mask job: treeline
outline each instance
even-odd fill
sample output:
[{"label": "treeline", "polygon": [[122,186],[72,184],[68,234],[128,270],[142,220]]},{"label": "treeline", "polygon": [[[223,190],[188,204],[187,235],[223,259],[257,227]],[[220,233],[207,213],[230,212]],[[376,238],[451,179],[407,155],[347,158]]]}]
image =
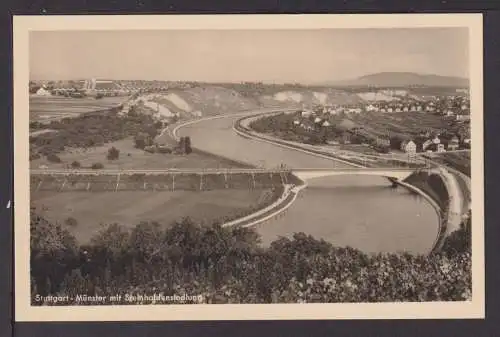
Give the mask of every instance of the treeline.
[{"label": "treeline", "polygon": [[[277,137],[285,140],[299,142],[314,145],[325,144],[330,141],[334,141],[343,144],[371,144],[381,152],[388,152],[389,148],[389,144],[382,146],[378,144],[374,136],[364,132],[362,128],[347,128],[343,126],[341,120],[336,124],[330,121],[330,126],[325,127],[320,123],[314,123],[315,116],[311,116],[307,118],[301,118],[296,115],[276,114],[277,115],[267,116],[254,121],[249,125],[252,129],[260,133],[271,133]],[[301,125],[294,124],[294,121],[300,121]]]},{"label": "treeline", "polygon": [[[446,301],[458,301],[471,299],[471,277],[470,218],[463,224],[462,228],[447,239],[443,250],[428,256],[403,253],[379,254],[366,254],[354,248],[340,248],[299,232],[290,239],[280,238],[267,247],[261,247],[259,235],[252,229],[239,227],[203,226],[192,223],[189,219],[175,223],[165,229],[157,223],[142,223],[130,230],[117,224],[106,227],[86,245],[78,245],[74,237],[62,225],[49,222],[32,211],[31,216],[31,289],[34,306],[43,304],[34,300],[36,295],[90,295],[145,294],[162,293],[166,295],[183,294],[201,294],[205,303],[345,302]],[[112,304],[131,304],[150,303],[138,301]],[[70,299],[56,304],[77,304]]]},{"label": "treeline", "polygon": [[[87,113],[74,118],[64,118],[58,121],[52,121],[44,127],[58,132],[43,133],[36,136],[30,137],[30,160],[36,159],[42,156],[52,157],[56,161],[57,154],[65,150],[65,148],[89,148],[99,146],[131,136],[135,136],[139,134],[146,134],[153,139],[162,127],[162,123],[155,121],[152,116],[146,114],[130,113],[125,116],[117,116],[118,109],[113,108],[109,110]],[[41,127],[34,121],[31,126],[35,129],[39,129]]]}]

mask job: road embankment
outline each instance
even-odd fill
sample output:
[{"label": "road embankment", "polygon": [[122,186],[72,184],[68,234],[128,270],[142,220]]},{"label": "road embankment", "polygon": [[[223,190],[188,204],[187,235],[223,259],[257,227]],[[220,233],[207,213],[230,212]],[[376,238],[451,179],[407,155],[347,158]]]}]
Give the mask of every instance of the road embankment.
[{"label": "road embankment", "polygon": [[430,172],[424,171],[416,172],[403,181],[395,182],[417,193],[422,196],[433,206],[437,213],[439,218],[439,229],[437,237],[433,247],[433,251],[438,251],[442,246],[446,238],[452,233],[460,228],[460,224],[462,220],[461,205],[460,199],[461,195],[457,183],[453,182],[454,176],[441,167]]},{"label": "road embankment", "polygon": [[291,184],[285,185],[283,193],[277,200],[270,205],[256,212],[249,215],[223,224],[224,227],[233,226],[252,227],[258,225],[275,217],[287,210],[294,202],[296,199],[300,190],[307,186],[304,184],[298,186]]},{"label": "road embankment", "polygon": [[244,116],[236,121],[233,126],[233,131],[242,137],[250,139],[272,144],[276,146],[286,148],[320,157],[327,159],[334,160],[339,163],[348,166],[352,166],[361,168],[365,166],[358,162],[355,162],[351,160],[347,160],[326,152],[311,148],[304,144],[304,146],[288,141],[283,140],[273,137],[255,132],[249,126],[250,123],[257,118],[262,118],[263,116],[275,114],[279,112],[273,112],[271,113],[263,113],[256,116]]}]

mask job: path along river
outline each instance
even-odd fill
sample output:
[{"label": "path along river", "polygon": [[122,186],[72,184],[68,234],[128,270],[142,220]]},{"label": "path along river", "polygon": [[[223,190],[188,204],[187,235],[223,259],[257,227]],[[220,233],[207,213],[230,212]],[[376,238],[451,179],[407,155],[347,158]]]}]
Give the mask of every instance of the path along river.
[{"label": "path along river", "polygon": [[[438,218],[434,209],[423,197],[417,196],[400,187],[393,189],[386,178],[373,176],[338,176],[308,180],[308,187],[302,190],[293,205],[281,216],[258,226],[258,230],[262,236],[262,242],[266,245],[280,236],[290,237],[295,232],[304,232],[331,242],[338,246],[350,246],[368,252],[385,252],[406,251],[414,253],[429,253],[438,233]],[[294,168],[317,168],[346,167],[342,163],[266,143],[244,138],[235,134],[232,127],[238,116],[201,121],[178,129],[179,136],[190,136],[193,146],[205,151],[258,166],[274,168],[281,164]]]}]

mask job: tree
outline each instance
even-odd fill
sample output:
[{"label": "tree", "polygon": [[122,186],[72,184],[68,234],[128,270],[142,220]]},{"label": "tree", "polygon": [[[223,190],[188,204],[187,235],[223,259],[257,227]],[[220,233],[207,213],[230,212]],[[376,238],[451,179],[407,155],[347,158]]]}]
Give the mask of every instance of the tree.
[{"label": "tree", "polygon": [[62,162],[61,158],[58,155],[51,153],[47,155],[47,159],[49,162],[56,163],[60,163]]},{"label": "tree", "polygon": [[147,146],[148,146],[152,145],[153,141],[150,135],[146,133],[142,132],[139,133],[134,137],[135,147],[139,149],[143,149]]},{"label": "tree", "polygon": [[74,161],[71,163],[71,167],[75,169],[77,169],[81,167],[81,163],[78,161]]},{"label": "tree", "polygon": [[94,169],[103,169],[104,167],[105,166],[101,163],[96,163],[92,164],[91,168]]},{"label": "tree", "polygon": [[65,224],[69,227],[75,227],[79,224],[78,223],[76,219],[72,217],[68,217],[65,221]]},{"label": "tree", "polygon": [[189,154],[192,152],[191,144],[191,140],[189,136],[187,136],[186,138],[185,136],[184,149],[184,153]]},{"label": "tree", "polygon": [[180,153],[183,154],[187,153],[185,152],[186,146],[186,138],[184,137],[180,137],[178,144],[178,148]]},{"label": "tree", "polygon": [[108,160],[117,160],[119,157],[120,151],[116,148],[113,146],[108,150],[107,157]]}]

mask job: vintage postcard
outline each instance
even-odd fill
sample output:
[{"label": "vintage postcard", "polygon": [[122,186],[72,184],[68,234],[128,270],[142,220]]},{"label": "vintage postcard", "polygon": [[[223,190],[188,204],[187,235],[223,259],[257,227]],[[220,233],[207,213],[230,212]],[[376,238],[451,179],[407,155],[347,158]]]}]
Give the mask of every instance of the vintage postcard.
[{"label": "vintage postcard", "polygon": [[258,320],[285,319],[484,318],[484,288],[482,16],[478,14],[391,14],[381,15],[81,16],[14,16],[15,224],[15,315],[17,321]]}]

